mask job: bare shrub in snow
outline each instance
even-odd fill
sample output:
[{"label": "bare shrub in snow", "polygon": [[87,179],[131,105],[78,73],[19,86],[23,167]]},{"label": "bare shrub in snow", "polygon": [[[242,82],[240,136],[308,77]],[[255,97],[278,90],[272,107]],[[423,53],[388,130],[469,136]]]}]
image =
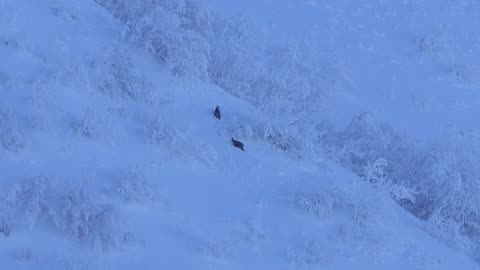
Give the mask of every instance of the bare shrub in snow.
[{"label": "bare shrub in snow", "polygon": [[388,163],[385,159],[381,158],[379,158],[373,162],[367,161],[367,165],[365,166],[363,171],[360,176],[366,181],[371,184],[375,186],[380,187],[387,185],[389,180],[389,176],[387,170]]},{"label": "bare shrub in snow", "polygon": [[167,118],[161,114],[157,114],[155,117],[146,123],[145,131],[147,140],[149,143],[160,144],[172,144],[175,138],[180,136],[180,132],[173,128],[169,127]]},{"label": "bare shrub in snow", "polygon": [[134,201],[138,202],[142,201],[155,200],[157,196],[153,186],[149,184],[144,174],[137,170],[131,170],[127,175],[121,182],[119,188],[119,192],[121,197],[126,201]]},{"label": "bare shrub in snow", "polygon": [[74,12],[70,10],[68,10],[63,7],[59,6],[55,7],[52,7],[51,10],[54,15],[62,19],[66,22],[68,23],[71,22],[79,21],[79,15]]},{"label": "bare shrub in snow", "polygon": [[209,40],[211,45],[211,58],[208,69],[209,79],[214,83],[227,90],[234,95],[240,97],[245,98],[249,101],[253,101],[257,100],[252,90],[257,81],[264,75],[264,68],[261,61],[263,49],[262,43],[260,39],[260,35],[251,24],[241,18],[228,19],[216,16],[212,26],[212,34]]},{"label": "bare shrub in snow", "polygon": [[344,166],[346,166],[358,175],[362,175],[369,162],[374,162],[378,159],[383,157],[383,155],[393,143],[396,143],[396,133],[388,126],[377,125],[372,116],[367,113],[355,117],[346,128],[337,134],[332,135],[332,141],[328,142],[336,148],[333,151],[334,158]]},{"label": "bare shrub in snow", "polygon": [[331,90],[332,84],[331,80],[337,76],[335,72],[327,70],[330,65],[324,62],[313,48],[313,47],[301,44],[294,44],[284,47],[271,49],[268,53],[269,57],[266,61],[267,70],[264,78],[265,82],[257,86],[253,91],[258,91],[259,93],[257,102],[263,110],[273,114],[278,114],[291,117],[294,116],[300,117],[305,113],[310,113],[318,110],[327,93]]},{"label": "bare shrub in snow", "polygon": [[256,106],[266,113],[295,119],[289,122],[293,123],[302,118],[302,114],[310,113],[319,109],[322,101],[333,88],[339,76],[334,64],[323,59],[319,52],[315,50],[316,46],[293,42],[283,47],[264,46],[261,33],[258,29],[245,20],[239,19],[226,19],[218,17],[215,21],[212,38],[208,39],[212,45],[209,73],[210,80],[234,95],[243,99]]},{"label": "bare shrub in snow", "polygon": [[95,200],[93,195],[84,190],[77,190],[66,193],[52,183],[52,180],[47,177],[35,177],[14,185],[12,189],[1,194],[0,199],[0,232],[6,236],[10,235],[13,226],[34,228],[39,223],[51,226],[56,230],[92,247],[105,250],[120,247],[127,239],[128,234],[123,231],[119,220],[113,207],[107,204],[103,204]]},{"label": "bare shrub in snow", "polygon": [[418,40],[418,48],[421,53],[434,56],[439,54],[445,47],[444,42],[445,44],[445,37],[443,33],[442,32],[438,32],[436,33],[426,34]]},{"label": "bare shrub in snow", "polygon": [[[480,211],[478,207],[480,203],[476,195],[480,186],[477,180],[480,170],[478,163],[479,146],[475,144],[478,140],[465,134],[449,145],[432,145],[424,149],[419,149],[408,143],[406,138],[391,128],[383,124],[377,124],[368,114],[357,117],[343,130],[333,135],[324,141],[330,151],[340,164],[351,170],[362,179],[388,194],[403,207],[420,219],[426,221],[426,230],[431,234],[445,243],[465,251],[474,256],[480,249],[476,243],[480,237]],[[378,219],[379,212],[374,209],[362,209],[362,205],[367,206],[371,203],[359,198],[356,202],[352,202],[352,207],[356,210],[355,219],[362,223]]]},{"label": "bare shrub in snow", "polygon": [[266,141],[270,143],[275,147],[281,150],[285,151],[294,152],[302,156],[306,155],[313,152],[313,138],[310,136],[313,134],[302,130],[302,124],[296,125],[286,125],[286,127],[281,124],[266,124],[262,130],[262,136]]},{"label": "bare shrub in snow", "polygon": [[74,134],[80,137],[89,138],[89,139],[97,137],[102,134],[102,130],[108,125],[108,120],[105,115],[103,115],[96,110],[88,109],[77,119],[72,123],[72,127]]},{"label": "bare shrub in snow", "polygon": [[415,199],[413,203],[406,205],[406,208],[418,217],[426,221],[426,227],[428,232],[451,246],[465,251],[474,257],[478,258],[480,234],[480,201],[476,195],[480,192],[478,178],[480,171],[478,151],[479,147],[475,140],[467,136],[461,136],[461,140],[457,141],[446,146],[434,146],[429,148],[415,171],[415,178],[408,182],[414,190],[413,195]]},{"label": "bare shrub in snow", "polygon": [[83,189],[79,191],[71,191],[63,197],[62,206],[59,210],[54,220],[56,227],[61,231],[80,241],[100,250],[107,250],[120,247],[124,239],[124,234],[121,229],[121,224],[112,206],[107,204],[103,204],[96,201],[93,196]]},{"label": "bare shrub in snow", "polygon": [[0,233],[4,235],[5,237],[9,237],[12,231],[11,226],[7,221],[2,219],[0,222]]},{"label": "bare shrub in snow", "polygon": [[406,186],[400,183],[391,183],[387,188],[388,192],[393,200],[397,202],[401,205],[406,202],[415,203],[415,198],[413,194],[413,190]]},{"label": "bare shrub in snow", "polygon": [[5,111],[0,111],[0,142],[3,149],[7,151],[18,152],[23,150],[26,146],[25,140],[24,136],[20,130],[16,121],[15,116],[13,113]]},{"label": "bare shrub in snow", "polygon": [[414,146],[407,142],[407,138],[386,124],[376,122],[370,114],[366,113],[353,118],[349,125],[344,129],[338,132],[333,132],[321,139],[324,147],[331,157],[345,167],[352,171],[362,179],[371,184],[383,189],[387,192],[391,193],[397,201],[402,203],[413,198],[409,195],[413,189],[406,182],[412,178],[412,172],[416,171],[416,163],[419,158]]},{"label": "bare shrub in snow", "polygon": [[45,177],[36,177],[20,182],[9,189],[5,189],[0,195],[0,233],[3,233],[6,237],[10,235],[14,227],[21,226],[25,226],[31,228],[35,226],[40,219],[47,220],[51,214],[48,199],[48,194],[50,187],[50,180]]},{"label": "bare shrub in snow", "polygon": [[322,192],[320,193],[313,193],[309,194],[305,193],[300,193],[296,194],[294,199],[296,206],[308,213],[315,216],[320,217],[325,217],[331,215],[337,208],[337,210],[342,207],[342,203],[338,195],[332,192]]},{"label": "bare shrub in snow", "polygon": [[73,129],[76,135],[83,137],[90,138],[95,137],[98,133],[98,132],[95,121],[94,121],[92,116],[89,114],[87,114],[84,119],[79,120],[75,123],[73,125]]},{"label": "bare shrub in snow", "polygon": [[98,71],[95,77],[99,83],[97,87],[101,93],[114,98],[130,98],[136,100],[147,101],[151,101],[154,95],[154,91],[153,86],[148,83],[145,79],[132,68],[133,64],[131,59],[127,56],[129,52],[116,49],[109,53],[104,60],[96,64],[100,66],[96,70]]},{"label": "bare shrub in snow", "polygon": [[1,136],[2,143],[3,149],[8,150],[6,151],[18,152],[24,149],[25,145],[23,137],[19,131],[14,129],[8,128],[10,129],[3,130]]},{"label": "bare shrub in snow", "polygon": [[0,232],[7,238],[12,232],[13,226],[15,222],[15,217],[16,219],[14,208],[14,196],[13,192],[9,192],[8,190],[2,190],[0,193]]},{"label": "bare shrub in snow", "polygon": [[50,179],[46,177],[37,177],[28,180],[16,186],[14,190],[14,207],[16,215],[20,222],[29,226],[29,227],[33,227],[39,219],[50,214],[48,198],[48,192],[50,191],[51,183]]},{"label": "bare shrub in snow", "polygon": [[258,117],[252,117],[238,116],[231,120],[232,124],[227,127],[227,133],[234,137],[251,140],[264,141],[271,144],[275,148],[298,155],[300,157],[302,157],[319,152],[315,148],[319,146],[314,140],[315,134],[319,133],[312,130],[315,128],[309,128],[304,124],[295,124],[289,125],[282,122],[279,123]]},{"label": "bare shrub in snow", "polygon": [[266,233],[261,223],[257,221],[253,220],[249,220],[244,224],[246,232],[245,231],[246,239],[252,242],[255,242],[261,239],[265,239]]},{"label": "bare shrub in snow", "polygon": [[204,36],[208,30],[210,15],[208,11],[198,7],[196,3],[186,0],[173,0],[137,1],[123,0],[119,1],[103,0],[97,0],[97,2],[114,12],[115,16],[125,23],[124,37],[136,44],[159,61],[166,64],[172,74],[183,76],[191,76],[201,78],[206,78],[209,58],[209,44]]},{"label": "bare shrub in snow", "polygon": [[322,100],[333,87],[339,76],[334,63],[325,59],[315,45],[295,41],[284,47],[265,47],[260,29],[241,18],[225,18],[189,0],[157,0],[153,1],[125,0],[118,1],[106,0],[96,0],[125,24],[124,37],[143,48],[160,62],[165,63],[172,74],[183,76],[190,76],[215,83],[229,92],[272,114],[280,113],[292,117],[296,113],[317,111]]},{"label": "bare shrub in snow", "polygon": [[205,255],[211,258],[216,260],[220,260],[224,258],[226,250],[225,249],[219,242],[213,241],[212,240],[207,242],[201,248],[201,252]]},{"label": "bare shrub in snow", "polygon": [[[354,183],[353,187],[349,185],[347,189],[331,189],[318,192],[297,192],[292,195],[292,199],[295,206],[305,212],[313,216],[321,218],[326,218],[339,211],[343,212],[352,217],[352,222],[358,225],[364,226],[368,224],[381,224],[386,216],[391,216],[392,206],[391,202],[388,197],[388,193],[382,192],[383,190],[367,189],[359,183]],[[361,181],[359,179],[355,181]]]},{"label": "bare shrub in snow", "polygon": [[301,151],[301,142],[297,136],[292,136],[287,132],[279,132],[275,130],[269,129],[266,132],[266,136],[267,140],[271,142],[273,146],[274,146],[279,149],[286,151]]},{"label": "bare shrub in snow", "polygon": [[[424,219],[428,219],[442,211],[450,211],[449,216],[454,217],[461,214],[461,216],[455,219],[462,220],[467,216],[478,213],[477,200],[474,194],[478,191],[477,176],[480,171],[480,166],[477,165],[477,156],[476,151],[471,144],[465,148],[459,147],[455,148],[433,146],[429,149],[419,165],[415,174],[418,178],[417,181],[408,182],[415,190],[414,195],[417,201],[413,211],[417,215]],[[423,208],[423,212],[418,212],[414,209],[420,209]]]}]

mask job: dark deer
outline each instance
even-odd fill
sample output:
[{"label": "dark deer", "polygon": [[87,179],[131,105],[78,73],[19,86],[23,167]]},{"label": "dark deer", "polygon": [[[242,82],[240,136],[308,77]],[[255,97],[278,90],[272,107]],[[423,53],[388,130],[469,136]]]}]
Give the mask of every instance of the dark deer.
[{"label": "dark deer", "polygon": [[243,143],[232,138],[231,140],[234,147],[241,149],[243,152],[244,150],[244,145]]},{"label": "dark deer", "polygon": [[219,106],[216,106],[214,113],[214,117],[218,119],[219,120],[221,119],[221,115],[220,111]]}]

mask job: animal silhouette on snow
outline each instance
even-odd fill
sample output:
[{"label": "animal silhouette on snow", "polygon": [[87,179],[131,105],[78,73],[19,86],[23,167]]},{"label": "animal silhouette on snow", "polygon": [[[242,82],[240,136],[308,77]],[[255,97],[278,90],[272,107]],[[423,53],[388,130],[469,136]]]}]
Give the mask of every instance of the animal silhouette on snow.
[{"label": "animal silhouette on snow", "polygon": [[220,111],[219,106],[216,106],[214,113],[214,117],[218,119],[219,120],[221,119],[221,115]]},{"label": "animal silhouette on snow", "polygon": [[232,138],[231,140],[234,147],[241,149],[243,152],[244,150],[244,144],[241,142]]}]

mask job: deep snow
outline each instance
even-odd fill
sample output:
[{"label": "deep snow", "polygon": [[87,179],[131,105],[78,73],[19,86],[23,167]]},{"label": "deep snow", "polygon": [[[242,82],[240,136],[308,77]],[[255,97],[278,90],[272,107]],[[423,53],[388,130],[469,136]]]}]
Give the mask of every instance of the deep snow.
[{"label": "deep snow", "polygon": [[253,21],[266,33],[283,42],[292,38],[315,44],[328,54],[341,72],[345,80],[335,93],[336,97],[328,101],[327,118],[344,123],[350,120],[352,115],[361,111],[367,111],[374,114],[376,118],[408,131],[411,135],[424,140],[433,140],[444,137],[454,125],[457,130],[477,128],[476,118],[479,100],[477,74],[480,67],[473,59],[480,58],[479,41],[479,14],[480,6],[477,1],[434,1],[430,0],[414,1],[362,1],[294,0],[261,1],[251,0],[240,1],[206,0],[197,0],[233,16],[244,16]]},{"label": "deep snow", "polygon": [[[11,234],[6,237],[0,234],[0,268],[7,269],[387,269],[477,269],[477,265],[463,255],[446,247],[423,231],[418,221],[397,205],[379,189],[367,185],[337,165],[325,160],[314,163],[280,151],[261,141],[245,141],[246,151],[242,152],[230,146],[230,138],[235,136],[239,124],[264,118],[254,107],[214,86],[193,80],[179,81],[166,73],[165,68],[120,38],[123,26],[94,1],[65,1],[1,0],[0,5],[0,124],[4,137],[12,138],[0,150],[0,193],[6,196],[0,203],[0,213],[11,225]],[[418,116],[417,108],[397,110],[393,107],[408,95],[387,103],[388,99],[375,100],[380,87],[368,93],[354,91],[369,86],[390,85],[393,94],[400,92],[394,80],[401,81],[419,71],[406,68],[419,62],[390,52],[397,48],[386,47],[373,57],[367,44],[365,48],[354,47],[343,60],[353,70],[347,74],[351,84],[338,97],[338,103],[351,102],[336,109],[361,110],[367,104],[383,104],[375,109],[383,117],[422,133],[436,134],[430,127],[423,129],[425,122],[438,118],[397,116],[399,111]],[[288,15],[293,18],[292,31],[311,23],[291,14],[310,14],[321,1],[312,1],[299,8],[294,1],[276,2],[277,9],[270,9],[273,2],[259,2],[274,15],[261,19],[282,30],[286,29],[277,21]],[[115,64],[126,70],[131,83],[142,89],[151,89],[143,95],[131,97],[123,92],[109,92],[105,79],[111,77],[111,67]],[[401,62],[391,74],[379,74],[383,63],[372,61],[384,55]],[[215,104],[222,108],[222,120],[218,121],[211,116]],[[254,10],[251,5],[239,5],[242,14]],[[258,18],[268,13],[259,8],[251,17]],[[442,104],[428,110],[438,116]],[[341,114],[334,110],[327,110],[333,119]],[[463,118],[465,110],[451,117]],[[367,61],[373,69],[361,69]],[[372,85],[372,77],[384,79]],[[436,84],[451,80],[443,76]],[[416,82],[411,92],[422,87]],[[131,62],[121,67],[125,57]],[[475,101],[466,97],[462,102]],[[332,12],[343,9],[332,7]]]}]

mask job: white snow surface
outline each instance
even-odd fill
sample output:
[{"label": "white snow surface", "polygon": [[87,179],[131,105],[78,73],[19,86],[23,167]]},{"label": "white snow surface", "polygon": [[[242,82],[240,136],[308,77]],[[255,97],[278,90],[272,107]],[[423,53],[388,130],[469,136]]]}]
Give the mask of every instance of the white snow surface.
[{"label": "white snow surface", "polygon": [[[327,160],[312,162],[274,149],[266,142],[245,140],[245,153],[232,147],[230,141],[238,122],[263,117],[253,106],[208,83],[171,77],[163,66],[121,38],[123,27],[109,12],[93,1],[55,0],[0,0],[0,135],[9,139],[0,150],[0,231],[3,222],[8,225],[10,233],[0,233],[0,269],[339,269],[478,269],[477,264],[462,254],[449,248],[423,231],[421,223],[390,199],[382,190],[368,185],[346,170]],[[349,53],[342,64],[351,67],[349,87],[332,99],[330,114],[332,120],[343,121],[341,108],[359,111],[368,104],[378,104],[373,110],[384,118],[421,135],[435,136],[434,127],[443,128],[444,121],[427,126],[431,114],[438,116],[446,105],[464,104],[451,119],[465,119],[477,97],[468,98],[474,82],[448,90],[445,82],[453,79],[428,73],[431,62],[405,57],[412,51],[392,52],[400,47],[372,40],[385,38],[380,24],[375,24],[375,17],[354,29],[341,29],[341,11],[352,15],[346,1],[215,1],[206,2],[226,14],[242,13],[260,21],[273,34],[285,31],[286,35],[297,35],[299,28],[312,27],[313,34],[330,20],[325,48],[332,51],[338,39],[357,29],[369,28],[363,42],[346,39],[336,53]],[[127,73],[140,94],[132,98],[123,92],[109,92],[106,78],[111,77],[110,69],[118,58],[129,58]],[[429,75],[429,86],[438,84],[438,91],[456,91],[462,100],[441,100],[423,93],[419,83],[408,85],[404,77]],[[409,103],[388,98],[401,92],[400,99],[409,97],[399,87],[406,87],[425,103],[433,104],[421,115],[418,107],[399,109],[394,107]],[[317,6],[332,2],[329,10],[337,15],[317,14]],[[220,105],[223,114],[220,122],[212,117],[214,105]],[[395,13],[385,1],[380,1],[386,17]],[[366,87],[373,87],[370,92],[354,92]],[[399,111],[416,117],[397,116]],[[400,23],[401,18],[392,18],[390,23]],[[451,64],[445,58],[438,66]],[[386,70],[385,62],[395,66]]]},{"label": "white snow surface", "polygon": [[353,114],[363,111],[373,113],[375,117],[407,131],[411,135],[423,140],[432,140],[444,137],[453,126],[459,130],[478,129],[477,117],[480,100],[478,74],[480,67],[477,61],[471,61],[480,57],[479,43],[480,39],[480,5],[478,1],[463,0],[379,1],[361,0],[357,1],[341,0],[337,1],[321,0],[250,0],[236,1],[214,0],[197,0],[205,3],[211,8],[221,10],[235,16],[244,16],[253,21],[265,32],[283,41],[293,38],[314,44],[327,53],[345,80],[329,103],[328,118],[347,123]]}]

